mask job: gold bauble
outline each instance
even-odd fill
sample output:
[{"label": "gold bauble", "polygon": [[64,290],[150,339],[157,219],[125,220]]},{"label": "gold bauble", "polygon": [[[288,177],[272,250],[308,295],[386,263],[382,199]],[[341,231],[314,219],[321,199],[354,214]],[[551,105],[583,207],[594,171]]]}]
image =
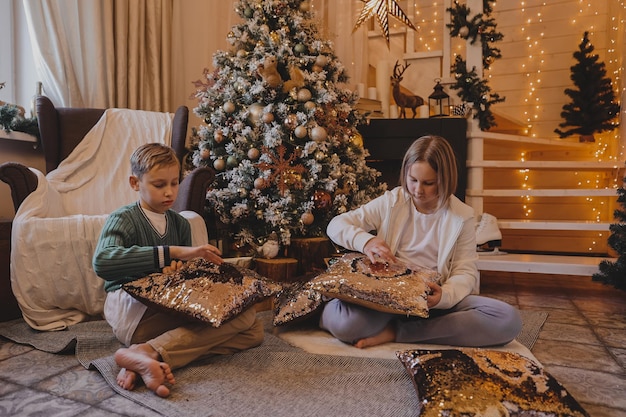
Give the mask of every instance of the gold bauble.
[{"label": "gold bauble", "polygon": [[297,93],[297,100],[300,102],[306,102],[310,100],[312,96],[312,95],[311,91],[305,88],[301,88]]},{"label": "gold bauble", "polygon": [[309,225],[313,223],[314,221],[314,215],[310,212],[306,212],[301,215],[301,220],[304,225]]},{"label": "gold bauble", "polygon": [[351,143],[356,146],[360,148],[363,148],[364,144],[363,143],[363,138],[361,134],[357,132],[350,136]]},{"label": "gold bauble", "polygon": [[326,140],[327,136],[327,132],[326,129],[320,126],[317,126],[313,128],[312,127],[310,136],[314,141],[319,142]]},{"label": "gold bauble", "polygon": [[247,153],[248,158],[252,160],[256,160],[259,158],[260,154],[260,153],[259,149],[252,147],[254,148],[250,148]]},{"label": "gold bauble", "polygon": [[294,133],[297,138],[301,139],[306,137],[308,133],[307,127],[300,125],[294,129]]}]

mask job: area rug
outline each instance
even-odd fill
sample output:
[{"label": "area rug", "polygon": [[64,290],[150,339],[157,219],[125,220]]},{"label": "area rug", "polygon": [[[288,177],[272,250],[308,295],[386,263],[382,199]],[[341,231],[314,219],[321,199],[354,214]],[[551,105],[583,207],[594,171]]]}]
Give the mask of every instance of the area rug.
[{"label": "area rug", "polygon": [[133,391],[127,391],[118,387],[114,380],[119,370],[111,354],[120,346],[105,321],[81,323],[59,332],[41,332],[32,330],[22,319],[0,324],[0,335],[18,343],[27,344],[45,352],[58,353],[74,350],[78,360],[85,368],[98,370],[110,386],[121,395],[166,416],[194,417],[199,416],[308,416],[330,415],[353,416],[373,415],[382,416],[417,416],[417,398],[411,381],[399,360],[370,357],[355,357],[309,353],[291,344],[274,334],[269,311],[258,314],[266,327],[265,342],[259,347],[230,356],[217,356],[209,360],[188,366],[175,372],[177,382],[170,397],[162,399],[142,386]]},{"label": "area rug", "polygon": [[[309,353],[357,357],[364,357],[386,359],[396,359],[396,352],[413,349],[431,349],[454,348],[457,346],[447,346],[427,344],[389,343],[363,349],[359,349],[351,345],[342,342],[331,336],[328,332],[321,330],[314,323],[304,322],[274,329],[273,333],[293,346],[300,348]],[[542,312],[520,310],[523,325],[520,333],[515,340],[503,346],[493,347],[489,349],[507,351],[519,354],[538,362],[531,351],[538,337],[540,330],[547,318],[548,313]]]}]

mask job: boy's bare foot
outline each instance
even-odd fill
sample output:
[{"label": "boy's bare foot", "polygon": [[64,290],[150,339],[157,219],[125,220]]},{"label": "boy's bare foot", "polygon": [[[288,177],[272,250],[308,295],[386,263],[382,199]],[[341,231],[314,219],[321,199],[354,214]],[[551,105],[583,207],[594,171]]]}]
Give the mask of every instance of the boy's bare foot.
[{"label": "boy's bare foot", "polygon": [[[159,361],[159,355],[149,344],[145,344],[133,345],[128,348],[122,348],[117,351],[114,356],[116,362],[120,367],[125,368],[125,374],[134,373],[139,375],[147,387],[161,397],[167,397],[170,393],[170,389],[164,384],[174,384],[175,380],[169,365],[164,362]],[[130,382],[130,375],[126,375],[126,378],[122,378],[123,383]],[[120,382],[120,376],[118,373],[118,385]],[[121,384],[119,385],[123,388],[128,389]],[[133,388],[134,388],[134,384],[130,384]]]},{"label": "boy's bare foot", "polygon": [[384,343],[393,342],[395,341],[396,334],[394,326],[390,323],[379,333],[373,336],[361,339],[354,343],[354,346],[358,348],[364,348],[379,345]]},{"label": "boy's bare foot", "polygon": [[128,390],[132,390],[136,387],[137,374],[136,372],[125,369],[127,368],[122,368],[119,372],[116,379],[118,385],[122,388]]}]

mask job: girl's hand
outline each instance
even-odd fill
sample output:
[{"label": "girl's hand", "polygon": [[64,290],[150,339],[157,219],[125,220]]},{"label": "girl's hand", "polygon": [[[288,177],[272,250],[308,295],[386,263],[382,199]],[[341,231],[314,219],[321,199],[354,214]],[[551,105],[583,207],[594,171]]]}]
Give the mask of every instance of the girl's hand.
[{"label": "girl's hand", "polygon": [[427,286],[429,287],[430,291],[427,297],[427,307],[432,308],[440,302],[442,295],[442,290],[441,286],[433,282],[426,282]]},{"label": "girl's hand", "polygon": [[394,256],[386,242],[381,237],[375,236],[366,243],[363,249],[363,253],[368,256],[368,257],[372,263],[393,263],[397,262],[397,258]]}]

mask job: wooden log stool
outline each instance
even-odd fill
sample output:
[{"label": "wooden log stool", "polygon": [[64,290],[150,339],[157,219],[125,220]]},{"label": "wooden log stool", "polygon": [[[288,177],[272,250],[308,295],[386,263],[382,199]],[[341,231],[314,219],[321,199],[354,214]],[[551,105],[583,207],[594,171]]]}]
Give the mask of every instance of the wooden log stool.
[{"label": "wooden log stool", "polygon": [[[271,259],[255,258],[255,269],[257,273],[273,281],[280,282],[292,282],[298,279],[297,273],[298,261],[293,258],[275,258]],[[270,298],[256,305],[257,311],[269,310],[273,309],[273,298]]]}]

